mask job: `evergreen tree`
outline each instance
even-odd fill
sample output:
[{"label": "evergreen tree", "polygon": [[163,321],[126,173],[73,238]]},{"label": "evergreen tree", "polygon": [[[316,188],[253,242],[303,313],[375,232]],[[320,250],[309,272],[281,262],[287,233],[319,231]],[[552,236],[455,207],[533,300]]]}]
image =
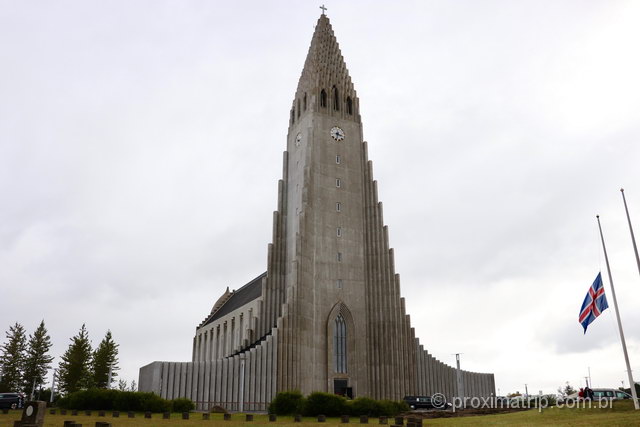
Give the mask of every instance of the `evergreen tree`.
[{"label": "evergreen tree", "polygon": [[24,390],[26,394],[31,394],[35,380],[35,389],[39,388],[44,384],[44,380],[54,358],[48,354],[52,345],[50,337],[45,326],[44,319],[40,324],[33,334],[29,336],[24,367]]},{"label": "evergreen tree", "polygon": [[562,397],[566,397],[569,395],[576,393],[576,390],[570,385],[568,381],[567,381],[564,387],[560,386],[557,391]]},{"label": "evergreen tree", "polygon": [[15,326],[11,326],[9,330],[6,334],[7,342],[2,345],[2,355],[0,359],[0,363],[2,367],[0,383],[0,390],[7,391],[18,391],[22,388],[24,369],[24,365],[26,346],[26,336],[24,327],[16,322]]},{"label": "evergreen tree", "polygon": [[93,386],[100,388],[108,388],[112,385],[108,383],[108,376],[110,365],[112,368],[112,375],[111,382],[115,381],[115,378],[119,369],[118,364],[118,345],[113,341],[111,332],[107,331],[106,335],[94,352],[92,359],[93,381]]},{"label": "evergreen tree", "polygon": [[91,384],[92,379],[91,370],[91,362],[92,350],[87,331],[84,323],[81,329],[77,335],[71,338],[71,344],[62,357],[59,365],[58,372],[59,390],[64,393],[70,393],[82,389],[88,388]]}]

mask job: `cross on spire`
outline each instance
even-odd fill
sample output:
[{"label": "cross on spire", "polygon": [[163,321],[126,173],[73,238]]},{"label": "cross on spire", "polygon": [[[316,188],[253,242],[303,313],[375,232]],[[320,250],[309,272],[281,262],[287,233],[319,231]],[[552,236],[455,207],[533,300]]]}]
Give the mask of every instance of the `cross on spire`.
[{"label": "cross on spire", "polygon": [[322,9],[322,15],[325,15],[325,11],[328,9],[324,6],[324,4],[318,8]]}]

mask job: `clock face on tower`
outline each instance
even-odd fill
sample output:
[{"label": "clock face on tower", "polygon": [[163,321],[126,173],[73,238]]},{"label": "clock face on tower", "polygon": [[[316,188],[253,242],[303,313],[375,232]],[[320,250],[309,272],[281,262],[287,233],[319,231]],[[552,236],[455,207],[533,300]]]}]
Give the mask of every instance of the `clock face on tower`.
[{"label": "clock face on tower", "polygon": [[342,141],[345,137],[345,133],[341,128],[337,127],[333,127],[330,132],[330,134],[333,139],[337,141]]},{"label": "clock face on tower", "polygon": [[296,146],[300,146],[302,138],[302,137],[301,133],[298,133],[295,140],[295,144]]}]

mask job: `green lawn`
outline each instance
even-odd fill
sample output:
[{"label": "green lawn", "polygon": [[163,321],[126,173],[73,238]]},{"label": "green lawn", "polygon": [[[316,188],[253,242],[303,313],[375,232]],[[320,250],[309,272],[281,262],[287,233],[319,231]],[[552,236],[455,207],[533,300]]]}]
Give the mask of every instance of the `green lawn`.
[{"label": "green lawn", "polygon": [[425,420],[425,425],[444,426],[462,425],[499,426],[530,426],[534,425],[555,426],[640,426],[640,411],[635,411],[631,401],[616,402],[613,408],[601,409],[596,407],[586,408],[555,408],[545,409],[541,412],[536,409],[520,412],[504,414],[455,418],[442,418]]},{"label": "green lawn", "polygon": [[[424,426],[481,425],[528,426],[532,425],[557,426],[591,426],[595,425],[616,426],[640,426],[640,411],[635,411],[631,402],[617,402],[612,409],[586,408],[582,409],[568,408],[556,408],[546,409],[541,412],[534,409],[522,412],[494,415],[428,419],[424,419]],[[211,420],[203,421],[201,413],[192,413],[189,420],[182,420],[180,414],[173,414],[170,420],[163,420],[161,414],[154,414],[151,420],[144,418],[143,414],[138,413],[134,419],[128,418],[126,412],[119,418],[112,418],[109,411],[106,417],[98,417],[96,412],[91,416],[86,416],[81,410],[77,416],[65,415],[50,415],[47,410],[45,421],[45,427],[62,427],[64,420],[73,420],[85,427],[93,427],[96,421],[110,422],[113,426],[134,427],[138,426],[149,427],[159,426],[164,427],[216,426],[235,427],[308,427],[328,424],[335,427],[340,424],[339,418],[329,418],[326,423],[318,423],[315,418],[303,418],[303,422],[294,424],[292,416],[278,417],[278,421],[269,423],[266,415],[255,415],[253,422],[245,422],[243,414],[232,414],[232,421],[224,421],[222,414],[211,414]],[[13,421],[20,419],[21,411],[16,410],[6,414],[0,414],[0,427],[13,425]],[[378,419],[371,419],[369,424],[373,427],[378,425]],[[353,416],[350,425],[359,425],[358,419]]]}]

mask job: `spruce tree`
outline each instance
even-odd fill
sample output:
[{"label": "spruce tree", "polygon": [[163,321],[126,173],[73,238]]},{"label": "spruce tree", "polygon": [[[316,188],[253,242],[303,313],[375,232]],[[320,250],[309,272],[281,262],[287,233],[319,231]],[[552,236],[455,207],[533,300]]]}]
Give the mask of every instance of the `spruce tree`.
[{"label": "spruce tree", "polygon": [[88,388],[91,384],[92,379],[91,370],[91,362],[92,350],[87,331],[84,323],[78,334],[71,338],[71,344],[62,357],[58,368],[59,390],[64,393],[69,393]]},{"label": "spruce tree", "polygon": [[30,394],[33,388],[34,382],[36,390],[44,384],[45,377],[50,368],[54,358],[48,354],[52,345],[50,337],[45,326],[44,319],[40,324],[33,334],[29,336],[24,367],[24,390],[26,394]]},{"label": "spruce tree", "polygon": [[93,353],[92,363],[93,375],[93,386],[100,388],[108,388],[112,385],[108,383],[108,376],[110,365],[112,368],[112,376],[111,381],[112,383],[117,375],[116,371],[119,370],[118,363],[118,345],[113,341],[111,332],[108,330],[105,336]]},{"label": "spruce tree", "polygon": [[2,367],[0,383],[0,390],[7,391],[18,391],[22,388],[24,369],[24,365],[26,346],[26,336],[24,327],[17,322],[6,333],[7,342],[2,345],[2,355],[0,359],[0,363]]}]

